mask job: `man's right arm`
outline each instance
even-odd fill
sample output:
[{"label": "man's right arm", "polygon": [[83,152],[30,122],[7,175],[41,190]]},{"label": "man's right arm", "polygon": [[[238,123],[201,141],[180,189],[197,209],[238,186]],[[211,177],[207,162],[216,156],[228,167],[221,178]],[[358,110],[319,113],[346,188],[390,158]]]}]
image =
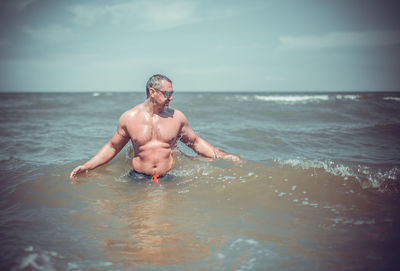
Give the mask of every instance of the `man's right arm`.
[{"label": "man's right arm", "polygon": [[71,172],[70,177],[71,179],[82,173],[88,172],[88,171],[96,168],[100,166],[105,164],[111,160],[119,153],[129,140],[129,137],[123,124],[123,117],[121,117],[118,126],[117,130],[108,142],[99,150],[97,154],[84,164],[77,167]]}]

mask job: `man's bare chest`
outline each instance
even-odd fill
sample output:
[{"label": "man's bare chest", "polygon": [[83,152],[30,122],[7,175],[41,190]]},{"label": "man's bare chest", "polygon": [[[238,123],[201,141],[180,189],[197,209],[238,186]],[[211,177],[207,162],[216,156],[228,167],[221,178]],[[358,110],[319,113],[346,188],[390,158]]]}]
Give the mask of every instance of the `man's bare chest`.
[{"label": "man's bare chest", "polygon": [[174,144],[180,132],[181,126],[179,122],[175,119],[171,117],[167,118],[157,116],[150,118],[143,118],[133,121],[129,123],[127,129],[132,140],[134,144],[143,145],[151,141],[157,141],[165,143]]}]

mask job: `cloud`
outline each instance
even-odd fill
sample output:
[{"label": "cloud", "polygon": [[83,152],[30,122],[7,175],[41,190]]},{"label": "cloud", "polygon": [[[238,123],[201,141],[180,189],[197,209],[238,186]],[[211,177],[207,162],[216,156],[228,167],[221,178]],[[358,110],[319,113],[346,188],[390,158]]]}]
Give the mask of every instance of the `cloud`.
[{"label": "cloud", "polygon": [[59,24],[52,24],[47,26],[38,28],[28,27],[22,27],[22,33],[23,31],[26,35],[27,34],[33,38],[41,41],[56,42],[63,40],[67,37],[73,32],[70,28],[58,25]]},{"label": "cloud", "polygon": [[149,5],[145,8],[144,13],[144,17],[146,20],[146,26],[150,28],[154,27],[157,29],[173,28],[182,25],[198,22],[202,20],[196,13],[197,5],[193,2],[178,2],[166,5],[159,8],[154,9]]},{"label": "cloud", "polygon": [[103,22],[109,22],[116,25],[124,25],[141,30],[156,30],[172,28],[187,24],[194,23],[201,20],[197,14],[196,16],[197,4],[193,2],[176,1],[174,2],[154,1],[135,1],[133,2],[124,2],[105,5],[97,5],[93,3],[89,4],[82,4],[74,6],[70,9],[76,23],[88,26],[93,24],[100,20]]},{"label": "cloud", "polygon": [[279,39],[283,48],[292,49],[318,49],[338,47],[371,47],[392,45],[396,44],[400,44],[400,31],[397,30],[393,31],[381,31],[359,32],[336,32],[318,36],[314,35],[304,36],[281,36]]},{"label": "cloud", "polygon": [[29,6],[30,5],[37,1],[38,0],[22,0],[20,1],[15,1],[12,3],[16,5],[15,6],[18,10],[22,10]]}]

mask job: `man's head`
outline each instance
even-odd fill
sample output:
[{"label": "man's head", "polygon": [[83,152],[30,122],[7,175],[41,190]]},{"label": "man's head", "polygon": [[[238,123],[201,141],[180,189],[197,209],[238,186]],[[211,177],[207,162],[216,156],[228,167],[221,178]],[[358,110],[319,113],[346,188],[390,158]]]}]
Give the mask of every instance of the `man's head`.
[{"label": "man's head", "polygon": [[150,94],[150,88],[154,88],[159,89],[162,85],[162,81],[165,80],[171,84],[172,86],[172,81],[167,77],[163,75],[159,74],[158,74],[151,76],[147,82],[146,87],[146,94],[148,98]]}]

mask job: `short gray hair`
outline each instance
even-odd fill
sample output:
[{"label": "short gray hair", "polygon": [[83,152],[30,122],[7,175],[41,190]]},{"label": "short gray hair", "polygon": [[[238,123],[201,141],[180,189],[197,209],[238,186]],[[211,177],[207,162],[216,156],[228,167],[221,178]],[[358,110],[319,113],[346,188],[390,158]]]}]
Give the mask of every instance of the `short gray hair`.
[{"label": "short gray hair", "polygon": [[149,90],[150,88],[159,87],[162,85],[162,80],[165,80],[172,84],[172,82],[169,78],[165,76],[160,74],[156,74],[156,75],[151,76],[147,82],[146,87],[146,94],[148,98],[149,96]]}]

